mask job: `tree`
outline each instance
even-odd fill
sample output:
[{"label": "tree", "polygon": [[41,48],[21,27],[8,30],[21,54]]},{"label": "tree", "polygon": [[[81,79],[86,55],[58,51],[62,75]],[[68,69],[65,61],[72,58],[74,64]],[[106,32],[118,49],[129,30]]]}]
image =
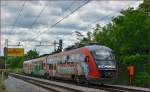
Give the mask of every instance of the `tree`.
[{"label": "tree", "polygon": [[24,57],[8,57],[7,64],[8,64],[7,68],[15,69],[16,68],[22,68],[23,63],[24,59]]},{"label": "tree", "polygon": [[39,56],[39,53],[35,50],[29,50],[25,56],[26,59],[29,59]]}]

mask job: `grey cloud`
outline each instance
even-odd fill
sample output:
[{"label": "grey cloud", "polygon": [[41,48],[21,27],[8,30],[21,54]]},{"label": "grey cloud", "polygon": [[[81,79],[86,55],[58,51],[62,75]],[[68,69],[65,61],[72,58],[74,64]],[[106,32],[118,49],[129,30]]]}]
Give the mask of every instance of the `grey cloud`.
[{"label": "grey cloud", "polygon": [[71,22],[71,23],[66,24],[68,23],[62,23],[56,26],[59,28],[61,28],[73,30],[85,30],[86,28],[86,26],[81,26],[80,24],[74,23]]},{"label": "grey cloud", "polygon": [[[20,41],[25,42],[26,46],[25,45],[26,49],[33,49],[35,44],[39,43],[39,41],[53,41],[60,38],[64,39],[64,45],[65,47],[77,41],[73,36],[72,38],[72,33],[77,30],[78,31],[85,34],[88,30],[87,28],[88,24],[93,24],[93,25],[97,22],[102,23],[103,25],[110,22],[113,15],[114,16],[115,16],[119,14],[119,12],[123,7],[128,5],[128,2],[123,2],[123,4],[120,4],[121,1],[91,1],[91,2],[80,9],[71,16],[60,23],[53,28],[48,30],[43,34],[39,37],[33,40],[31,39],[34,37],[38,34],[38,32],[43,30],[49,27],[57,21],[63,16],[67,14],[74,9],[84,3],[84,0],[82,1],[76,1],[74,5],[71,6],[69,10],[65,13],[66,8],[74,1],[70,0],[72,1],[27,1],[27,2],[16,25],[15,26],[14,30],[16,30],[15,34],[10,35],[10,30],[18,14],[19,9],[23,3],[23,1],[14,1],[6,2],[6,6],[1,6],[1,10],[8,14],[2,18],[1,23],[2,34],[2,38],[5,39],[9,38],[11,40],[16,40]],[[30,27],[33,22],[42,9],[44,4],[48,3],[46,4],[48,4],[47,8],[46,8],[37,21],[33,26],[33,29],[30,29]],[[47,51],[42,48],[43,50],[42,54],[46,52]],[[109,13],[113,12],[112,13],[112,14]],[[109,17],[104,17],[107,16]]]},{"label": "grey cloud", "polygon": [[19,35],[26,35],[29,34],[24,31],[16,32],[15,30],[13,33],[9,31],[5,31],[7,30],[1,32],[3,33],[1,34],[6,35],[10,35],[11,37],[12,34]]},{"label": "grey cloud", "polygon": [[98,20],[103,20],[101,19],[105,20],[106,19],[108,18],[104,18],[104,19],[102,18],[109,15],[108,14],[104,14],[96,12],[92,13],[93,12],[88,12],[86,13],[81,16],[80,15],[81,20],[83,20],[85,22],[94,22]]},{"label": "grey cloud", "polygon": [[71,35],[73,33],[69,30],[61,29],[60,30],[56,31],[58,30],[53,31],[53,30],[46,33],[49,35],[65,35],[63,36],[67,35]]}]

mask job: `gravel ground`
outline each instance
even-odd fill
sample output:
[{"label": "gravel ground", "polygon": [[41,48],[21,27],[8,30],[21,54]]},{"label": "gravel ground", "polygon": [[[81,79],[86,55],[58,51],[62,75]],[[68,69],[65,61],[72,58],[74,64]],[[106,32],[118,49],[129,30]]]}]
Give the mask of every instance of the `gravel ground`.
[{"label": "gravel ground", "polygon": [[[5,86],[7,90],[8,88],[8,92],[51,92],[51,91],[44,89],[29,83],[23,81],[9,76],[9,78],[5,80]],[[2,91],[0,91],[0,92],[4,92]]]}]

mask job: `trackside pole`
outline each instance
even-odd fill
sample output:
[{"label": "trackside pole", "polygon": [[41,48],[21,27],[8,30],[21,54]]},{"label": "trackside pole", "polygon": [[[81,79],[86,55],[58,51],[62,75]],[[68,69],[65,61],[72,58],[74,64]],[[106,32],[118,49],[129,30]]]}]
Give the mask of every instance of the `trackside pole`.
[{"label": "trackside pole", "polygon": [[5,69],[7,69],[7,53],[8,43],[8,39],[6,39],[5,42],[6,47],[4,47],[4,59],[5,65]]}]

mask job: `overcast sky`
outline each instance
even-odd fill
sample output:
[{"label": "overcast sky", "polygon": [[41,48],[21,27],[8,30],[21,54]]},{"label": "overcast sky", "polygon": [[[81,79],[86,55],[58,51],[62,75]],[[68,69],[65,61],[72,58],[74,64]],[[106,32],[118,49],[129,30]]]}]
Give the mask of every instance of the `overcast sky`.
[{"label": "overcast sky", "polygon": [[[66,47],[73,44],[73,43],[79,41],[75,38],[77,38],[74,34],[75,30],[80,32],[84,35],[97,23],[98,23],[102,26],[103,26],[110,22],[112,17],[120,14],[119,12],[123,9],[125,9],[131,7],[137,8],[140,3],[142,3],[142,1],[130,0],[132,1],[120,1],[122,0],[116,1],[115,0],[109,1],[110,0],[105,1],[101,1],[95,0],[97,1],[91,1],[87,4],[62,21],[54,27],[53,28],[49,28],[58,21],[86,2],[87,1],[81,0],[83,1],[72,1],[74,0],[68,1],[70,0],[54,1],[47,0],[41,1],[9,1],[5,0],[7,1],[1,1],[1,27],[2,37],[1,38],[2,50],[5,44],[5,39],[9,39],[9,44],[17,44],[18,42],[22,42],[21,43],[25,49],[25,51],[27,51],[31,49],[35,49],[35,48],[42,54],[50,53],[53,49],[55,47],[35,47],[36,44],[37,46],[41,40],[42,44],[47,44],[51,43],[55,40],[61,39],[65,40],[63,46]],[[43,33],[39,36],[38,35],[39,33]],[[1,52],[1,55],[3,55],[3,52]]]}]

